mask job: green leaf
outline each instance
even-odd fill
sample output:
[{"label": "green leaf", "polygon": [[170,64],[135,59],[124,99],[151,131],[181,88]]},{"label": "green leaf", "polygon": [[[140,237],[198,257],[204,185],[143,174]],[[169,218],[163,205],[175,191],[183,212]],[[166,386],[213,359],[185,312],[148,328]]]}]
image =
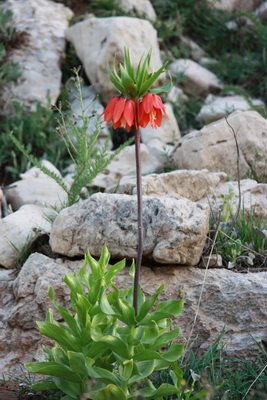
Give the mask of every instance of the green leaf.
[{"label": "green leaf", "polygon": [[155,390],[152,388],[148,387],[140,389],[139,390],[142,395],[149,399],[155,399],[157,398],[170,396],[176,394],[180,392],[176,387],[170,384],[162,384],[159,388]]},{"label": "green leaf", "polygon": [[57,386],[52,382],[48,382],[43,381],[39,382],[35,382],[37,383],[30,385],[31,389],[38,391],[48,390],[52,390],[57,388]]},{"label": "green leaf", "polygon": [[101,343],[103,343],[115,353],[124,358],[125,359],[130,359],[130,355],[128,347],[125,344],[122,340],[117,337],[109,335],[106,335],[108,336],[104,336],[101,340]]},{"label": "green leaf", "polygon": [[163,92],[167,92],[171,89],[172,85],[172,79],[170,74],[170,79],[168,83],[164,86],[156,88],[153,88],[149,90],[152,94],[158,94]]},{"label": "green leaf", "polygon": [[202,390],[192,397],[190,397],[190,400],[196,400],[207,396],[208,392],[206,389],[202,389]]},{"label": "green leaf", "polygon": [[97,303],[99,301],[101,289],[102,283],[102,278],[98,279],[95,279],[93,284],[90,288],[88,294],[88,298],[89,302],[93,305]]},{"label": "green leaf", "polygon": [[51,354],[52,352],[52,357],[51,361],[54,361],[61,364],[69,366],[69,362],[67,354],[61,347],[56,346],[52,349]]},{"label": "green leaf", "polygon": [[175,343],[172,343],[167,351],[163,353],[161,353],[164,359],[168,361],[172,362],[176,361],[179,357],[181,357],[184,351],[184,345]]},{"label": "green leaf", "polygon": [[62,392],[67,394],[72,399],[78,400],[77,399],[78,397],[81,393],[81,384],[79,384],[72,382],[67,381],[67,380],[56,377],[53,377],[54,381],[57,386]]},{"label": "green leaf", "polygon": [[137,367],[138,373],[132,376],[129,380],[129,384],[131,384],[135,382],[137,382],[145,378],[150,375],[154,371],[155,361],[153,360],[147,360],[145,361],[136,362],[135,364],[135,367]]},{"label": "green leaf", "polygon": [[79,374],[76,373],[71,371],[71,369],[64,365],[54,362],[38,362],[36,363],[31,363],[25,364],[26,369],[27,369],[31,372],[32,372],[44,375],[49,375],[57,377],[76,383],[81,383],[82,379]]},{"label": "green leaf", "polygon": [[114,315],[116,314],[112,307],[111,307],[105,292],[104,289],[100,299],[100,307],[101,311],[107,315]]},{"label": "green leaf", "polygon": [[162,302],[158,304],[156,308],[156,312],[160,312],[164,313],[169,314],[170,318],[172,316],[177,316],[182,312],[184,303],[184,302],[183,298],[182,300],[171,300]]},{"label": "green leaf", "polygon": [[78,279],[72,275],[67,273],[64,278],[64,281],[68,286],[73,293],[75,295],[79,293],[81,295],[85,294],[84,293],[82,286]]},{"label": "green leaf", "polygon": [[164,72],[165,68],[168,63],[167,61],[159,70],[151,74],[149,78],[145,81],[141,87],[140,91],[139,92],[139,97],[143,97],[151,87],[156,80],[159,76],[160,74]]},{"label": "green leaf", "polygon": [[120,385],[120,381],[119,380],[114,373],[110,372],[109,370],[97,367],[91,366],[88,362],[86,365],[88,376],[89,376],[102,382],[106,384],[110,384],[110,383],[114,384],[118,386]]},{"label": "green leaf", "polygon": [[106,387],[107,388],[101,389],[99,390],[95,398],[95,400],[127,400],[127,398],[125,394],[120,387],[111,384]]},{"label": "green leaf", "polygon": [[[69,351],[68,354],[69,361],[70,367],[72,370],[74,372],[82,374],[87,375],[86,362],[86,361],[85,357],[83,353],[73,352]],[[87,359],[87,361],[88,363],[90,359]],[[93,363],[93,359],[91,359],[92,361]]]},{"label": "green leaf", "polygon": [[119,79],[116,79],[112,73],[108,63],[107,61],[107,70],[109,77],[110,81],[113,83],[116,88],[120,93],[124,93],[124,88],[122,84],[117,80]]},{"label": "green leaf", "polygon": [[134,281],[135,273],[135,262],[133,259],[129,272],[130,277],[131,275],[132,281]]},{"label": "green leaf", "polygon": [[153,350],[157,350],[165,346],[170,342],[178,337],[180,330],[179,328],[175,328],[159,336],[154,343],[150,348]]},{"label": "green leaf", "polygon": [[134,359],[138,361],[153,360],[159,359],[164,360],[164,358],[158,352],[148,349],[136,354],[134,354]]},{"label": "green leaf", "polygon": [[106,284],[109,284],[118,273],[119,272],[125,267],[126,259],[122,260],[117,263],[109,268],[110,269],[106,272],[105,277]]},{"label": "green leaf", "polygon": [[76,351],[80,352],[82,350],[81,345],[78,339],[73,336],[64,329],[52,323],[46,322],[37,322],[38,328],[39,326],[40,333],[54,340],[64,348],[68,350]]},{"label": "green leaf", "polygon": [[81,329],[87,328],[86,327],[89,320],[90,322],[90,317],[88,313],[89,309],[90,311],[91,306],[85,295],[83,295],[77,294],[77,300],[74,306],[75,311],[77,312],[77,316],[79,323]]},{"label": "green leaf", "polygon": [[127,301],[122,299],[118,299],[118,300],[115,304],[116,307],[122,315],[128,326],[129,325],[136,325],[135,312],[135,311],[132,305]]},{"label": "green leaf", "polygon": [[133,369],[134,364],[133,360],[125,360],[122,365],[119,365],[119,372],[122,380],[124,381],[128,381],[131,376]]},{"label": "green leaf", "polygon": [[154,343],[157,338],[158,338],[159,332],[158,326],[153,320],[152,323],[153,324],[146,326],[143,327],[144,330],[144,334],[142,338],[142,343],[150,344],[148,343]]},{"label": "green leaf", "polygon": [[[86,255],[86,259],[90,266],[91,272],[95,280],[101,279],[103,277],[103,273],[102,269],[97,261],[93,258],[89,252]],[[103,251],[103,248],[102,249]]]},{"label": "green leaf", "polygon": [[138,314],[136,317],[137,322],[141,325],[143,321],[142,320],[146,317],[156,301],[159,295],[163,290],[164,289],[164,285],[163,283],[151,297],[150,297],[140,306]]},{"label": "green leaf", "polygon": [[104,274],[104,272],[108,265],[110,258],[110,253],[109,253],[105,242],[104,245],[102,247],[101,254],[99,259],[98,264],[102,271]]}]

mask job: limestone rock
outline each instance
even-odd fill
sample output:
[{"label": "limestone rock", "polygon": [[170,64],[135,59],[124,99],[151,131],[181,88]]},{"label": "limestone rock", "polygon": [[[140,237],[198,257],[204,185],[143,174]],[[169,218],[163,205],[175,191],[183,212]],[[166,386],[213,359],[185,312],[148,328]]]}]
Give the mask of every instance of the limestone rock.
[{"label": "limestone rock", "polygon": [[212,0],[208,0],[211,4],[211,5],[216,7],[216,8],[231,12],[238,11],[243,11],[250,12],[254,10],[261,2],[260,0],[215,0],[217,1]]},{"label": "limestone rock", "polygon": [[173,85],[170,90],[167,94],[168,101],[174,104],[180,103],[188,100],[188,98],[184,93],[182,89],[178,87]]},{"label": "limestone rock", "polygon": [[[163,143],[161,140],[155,138],[155,139],[150,140],[147,145],[148,149],[153,156],[157,158],[157,160],[161,162],[163,168],[170,168],[171,164],[170,160],[171,160],[170,154],[171,156],[174,146],[172,145]],[[130,176],[129,179],[131,178]]]},{"label": "limestone rock", "polygon": [[25,205],[18,211],[0,220],[0,265],[8,269],[13,269],[16,265],[16,260],[25,245],[30,245],[39,237],[50,232],[51,228],[51,224],[46,219],[46,215],[51,215],[51,210],[49,209],[39,207],[35,205]]},{"label": "limestone rock", "polygon": [[[267,184],[261,183],[260,184],[256,181],[251,179],[244,179],[240,181],[241,203],[241,209],[245,214],[247,216],[253,215],[260,218],[265,218],[267,214]],[[217,187],[212,190],[212,194],[209,194],[198,201],[202,203],[209,204],[215,214],[220,210],[222,210],[223,200],[221,195],[228,196],[230,187],[234,192],[234,196],[232,200],[229,204],[231,208],[233,214],[235,214],[237,210],[239,201],[239,197],[238,182],[231,181],[227,182],[220,182]]]},{"label": "limestone rock", "polygon": [[186,79],[185,87],[189,89],[193,89],[197,88],[200,94],[204,96],[208,94],[209,92],[213,93],[217,93],[223,88],[217,77],[214,73],[210,71],[206,68],[200,65],[194,61],[189,59],[179,59],[169,64],[168,69],[172,75],[174,77],[181,74],[184,74]]},{"label": "limestone rock", "polygon": [[[222,118],[235,111],[239,110],[243,111],[250,110],[251,106],[243,96],[227,96],[223,97],[219,96],[214,96],[210,94],[206,98],[205,102],[197,116],[198,120],[206,124],[217,120]],[[264,102],[258,99],[250,99],[253,106],[258,107],[264,109]]]},{"label": "limestone rock", "polygon": [[7,0],[4,5],[5,9],[10,9],[13,13],[14,25],[17,31],[26,32],[27,36],[25,43],[21,48],[13,49],[10,58],[16,63],[18,62],[23,73],[17,82],[10,82],[5,86],[5,90],[2,96],[2,100],[4,104],[3,110],[5,114],[12,110],[12,102],[16,100],[21,102],[27,111],[35,111],[37,102],[47,107],[47,94],[48,90],[52,104],[56,102],[61,90],[61,78],[60,61],[65,55],[65,42],[64,31],[68,26],[69,21],[73,15],[73,12],[62,4],[47,0]]},{"label": "limestone rock", "polygon": [[43,207],[54,207],[61,210],[63,204],[67,202],[67,194],[53,179],[49,177],[43,178],[29,178],[14,182],[12,185],[13,187],[5,191],[8,204],[11,204],[13,210],[16,211],[22,206],[26,204],[34,204]]},{"label": "limestone rock", "polygon": [[204,50],[195,42],[191,39],[187,37],[182,36],[180,40],[182,46],[187,48],[189,50],[190,54],[190,58],[194,59],[193,60],[198,62],[205,54]]},{"label": "limestone rock", "polygon": [[163,117],[162,125],[156,129],[152,128],[150,124],[145,128],[140,128],[141,134],[141,138],[143,143],[148,144],[150,140],[157,139],[161,140],[164,144],[171,143],[181,138],[179,127],[173,111],[172,106],[169,102],[165,104],[167,114],[170,119]]},{"label": "limestone rock", "polygon": [[[61,211],[57,217],[53,225],[50,238],[50,245],[54,252],[72,257],[82,255],[88,251],[95,256],[100,255],[102,246],[105,242],[113,258],[136,258],[137,244],[137,198],[133,196],[113,194],[96,193],[86,200]],[[144,196],[143,203],[144,247],[143,253],[144,257],[164,264],[168,263],[196,265],[201,255],[209,227],[209,208],[185,199],[163,198]]]},{"label": "limestone rock", "polygon": [[[98,174],[94,180],[90,184],[90,186],[104,188],[104,189],[110,186],[119,184],[120,180],[125,176],[131,175],[136,176],[135,146],[136,145],[132,145],[124,148],[112,161],[107,167],[105,171]],[[142,171],[143,174],[149,174],[155,172],[160,172],[163,170],[164,160],[159,159],[152,154],[149,150],[148,146],[142,143],[141,142],[140,151],[141,153]]]},{"label": "limestone rock", "polygon": [[[162,65],[157,37],[157,33],[150,22],[141,19],[126,17],[117,17],[99,18],[91,17],[74,25],[66,30],[66,38],[74,45],[76,52],[82,63],[89,80],[94,85],[94,89],[97,93],[101,93],[103,100],[106,105],[112,96],[118,94],[114,86],[110,81],[106,69],[106,61],[112,66],[115,55],[117,63],[123,63],[123,51],[125,46],[135,50],[131,54],[134,67],[136,68],[143,53],[147,53],[152,47],[151,69],[158,70]],[[155,84],[159,86],[165,83],[165,78],[162,74]]]},{"label": "limestone rock", "polygon": [[[226,174],[222,173],[211,173],[207,170],[196,171],[192,170],[178,170],[160,174],[151,174],[142,178],[142,190],[144,195],[151,196],[163,196],[174,197],[177,195],[184,197],[192,201],[198,201],[209,194],[213,193],[216,188],[223,182],[226,180]],[[129,178],[128,182],[121,184],[116,187],[109,187],[105,192],[135,195],[137,193],[136,184],[136,178]]]},{"label": "limestone rock", "polygon": [[130,11],[134,11],[136,12],[145,18],[150,20],[152,21],[156,19],[156,13],[150,1],[148,0],[120,0],[120,5],[124,10],[128,12]]},{"label": "limestone rock", "polygon": [[[230,356],[257,356],[259,351],[250,334],[257,340],[266,339],[267,332],[266,328],[267,322],[266,316],[267,272],[241,274],[223,269],[209,269],[205,278],[205,270],[192,267],[180,267],[166,266],[149,268],[142,266],[140,283],[146,296],[152,295],[161,284],[165,282],[165,288],[158,301],[180,299],[182,289],[186,293],[184,309],[180,315],[173,320],[174,327],[178,326],[182,329],[179,338],[188,340],[195,316],[202,286],[203,290],[197,321],[193,330],[192,340],[198,337],[198,347],[207,348],[220,334],[224,326],[228,330],[222,340]],[[44,355],[41,350],[41,344],[53,344],[38,332],[35,320],[45,320],[45,314],[52,305],[47,295],[48,286],[54,286],[56,299],[59,303],[68,308],[69,300],[69,290],[62,280],[67,272],[72,273],[81,269],[83,261],[52,260],[41,254],[36,253],[31,255],[20,271],[18,277],[14,282],[14,270],[7,272],[0,269],[0,306],[1,310],[0,321],[0,373],[6,373],[8,367],[14,375],[22,374],[17,361],[21,363],[44,360]],[[132,286],[132,282],[129,276],[129,267],[125,267],[117,276],[116,284],[119,289]],[[60,317],[55,313],[55,319]]]},{"label": "limestone rock", "polygon": [[237,152],[233,133],[231,127],[235,131],[239,148],[240,158],[239,162],[241,178],[245,177],[247,172],[252,169],[255,162],[255,151],[257,151],[257,169],[262,172],[266,164],[267,130],[267,121],[255,111],[237,111],[227,116],[229,126],[224,118],[205,126],[199,131],[195,131],[188,134],[178,141],[174,149],[172,156],[173,162],[181,169],[207,169],[210,171],[221,171],[226,172],[230,180],[236,180],[237,176]]}]

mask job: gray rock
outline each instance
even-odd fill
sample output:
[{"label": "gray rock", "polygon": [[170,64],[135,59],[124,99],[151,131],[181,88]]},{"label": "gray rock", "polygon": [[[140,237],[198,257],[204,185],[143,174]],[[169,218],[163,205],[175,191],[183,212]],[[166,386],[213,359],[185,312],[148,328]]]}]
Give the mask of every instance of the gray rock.
[{"label": "gray rock", "polygon": [[[216,188],[228,177],[223,173],[211,173],[207,170],[196,171],[192,170],[177,170],[168,173],[154,174],[142,177],[142,190],[144,195],[151,196],[161,196],[172,197],[178,195],[186,198],[192,201],[198,201],[209,194],[213,193]],[[128,181],[115,187],[111,187],[105,190],[108,193],[115,193],[136,195],[137,191],[136,186],[136,178],[129,178]]]},{"label": "gray rock", "polygon": [[[174,149],[172,156],[173,163],[181,169],[207,169],[210,171],[221,171],[226,172],[230,180],[237,180],[237,153],[233,130],[235,132],[239,148],[239,159],[240,177],[244,178],[247,172],[256,168],[259,171],[264,171],[266,167],[267,127],[267,121],[260,114],[255,111],[236,111],[228,116],[228,125],[226,120],[222,119],[205,126],[199,131],[195,131],[188,134],[178,141]],[[257,151],[257,160],[255,164],[255,151]]]},{"label": "gray rock", "polygon": [[227,96],[223,97],[219,96],[214,96],[210,94],[206,98],[205,102],[197,116],[198,120],[206,124],[215,121],[224,117],[237,110],[244,111],[249,110],[253,107],[259,107],[256,109],[264,109],[265,107],[264,102],[258,99],[250,99],[252,106],[251,106],[243,96]]},{"label": "gray rock", "polygon": [[[82,255],[89,250],[94,257],[100,255],[102,246],[105,242],[114,258],[120,257],[135,258],[137,250],[137,198],[133,196],[113,194],[97,193],[86,200],[61,211],[57,217],[53,225],[50,238],[50,245],[54,252],[72,257]],[[144,247],[143,256],[164,264],[168,263],[196,265],[201,255],[209,228],[209,208],[182,198],[178,199],[170,198],[162,198],[143,196],[143,205]]]},{"label": "gray rock", "polygon": [[30,205],[26,205],[22,207],[16,212],[7,216],[0,220],[0,265],[8,269],[13,269],[16,265],[16,259],[20,256],[21,252],[25,251],[25,247],[30,246],[37,238],[50,232],[51,228],[51,223],[46,219],[46,215],[51,215],[52,209],[42,208],[32,204]]},{"label": "gray rock", "polygon": [[64,30],[69,26],[69,21],[73,15],[73,12],[62,4],[47,0],[7,0],[4,4],[5,9],[10,9],[13,13],[14,25],[17,31],[26,32],[28,36],[25,43],[22,48],[12,50],[10,57],[14,62],[18,62],[23,73],[17,82],[11,82],[6,85],[3,94],[1,95],[4,106],[2,110],[5,114],[12,110],[12,102],[15,100],[22,102],[27,111],[35,111],[37,103],[47,106],[48,102],[47,98],[48,90],[52,105],[56,101],[61,91],[61,78],[60,61],[65,55],[65,43]]},{"label": "gray rock", "polygon": [[199,64],[192,60],[188,59],[178,59],[168,65],[168,69],[173,77],[179,76],[180,74],[184,74],[186,81],[183,85],[185,88],[192,89],[197,89],[202,96],[206,96],[209,92],[213,93],[217,93],[223,88],[219,80],[215,74]]},{"label": "gray rock", "polygon": [[156,19],[156,14],[154,9],[150,1],[148,0],[120,0],[119,5],[127,12],[134,11],[145,18],[146,18],[152,21]]},{"label": "gray rock", "polygon": [[211,0],[207,0],[212,4],[210,5],[214,6],[219,9],[225,10],[230,12],[239,11],[243,11],[250,12],[254,10],[260,3],[261,5],[261,0],[215,0],[217,1]]}]

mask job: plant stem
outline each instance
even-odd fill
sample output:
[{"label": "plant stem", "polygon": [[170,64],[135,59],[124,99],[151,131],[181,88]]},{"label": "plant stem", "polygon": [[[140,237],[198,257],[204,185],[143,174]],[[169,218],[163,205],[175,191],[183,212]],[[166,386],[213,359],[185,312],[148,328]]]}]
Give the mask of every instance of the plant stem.
[{"label": "plant stem", "polygon": [[[143,225],[142,216],[143,212],[142,199],[142,177],[141,162],[140,139],[140,128],[134,128],[135,140],[135,147],[136,167],[137,189],[138,216],[138,249],[137,254],[135,274],[134,281],[134,287],[133,306],[135,310],[135,314],[138,315],[138,290],[140,274],[141,265],[143,249]],[[138,122],[138,102],[136,99],[136,119]]]}]

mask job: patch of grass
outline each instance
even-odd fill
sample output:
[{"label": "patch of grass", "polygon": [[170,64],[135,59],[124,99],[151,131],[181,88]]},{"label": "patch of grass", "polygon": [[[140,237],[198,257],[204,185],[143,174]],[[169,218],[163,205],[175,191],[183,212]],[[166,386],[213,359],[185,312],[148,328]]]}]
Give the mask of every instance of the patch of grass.
[{"label": "patch of grass", "polygon": [[4,178],[4,182],[18,179],[20,174],[26,170],[28,165],[28,161],[14,144],[9,135],[10,130],[14,132],[14,136],[22,143],[24,143],[28,152],[32,152],[36,158],[43,158],[54,164],[57,168],[62,169],[69,165],[69,161],[67,155],[67,151],[63,142],[58,134],[55,130],[56,126],[57,114],[50,109],[39,104],[35,112],[25,113],[22,105],[18,102],[13,102],[14,106],[15,112],[11,114],[0,122],[0,146],[1,150],[0,157],[0,168],[1,174]]}]

